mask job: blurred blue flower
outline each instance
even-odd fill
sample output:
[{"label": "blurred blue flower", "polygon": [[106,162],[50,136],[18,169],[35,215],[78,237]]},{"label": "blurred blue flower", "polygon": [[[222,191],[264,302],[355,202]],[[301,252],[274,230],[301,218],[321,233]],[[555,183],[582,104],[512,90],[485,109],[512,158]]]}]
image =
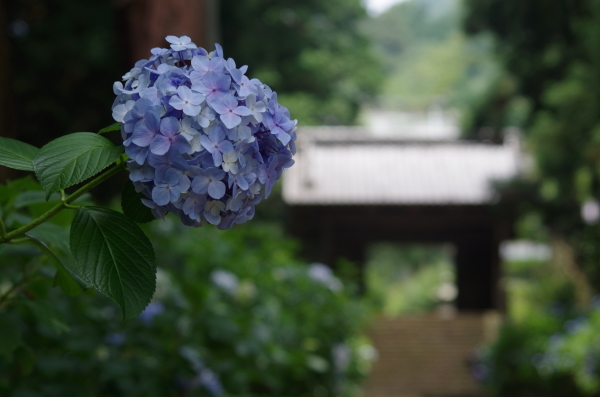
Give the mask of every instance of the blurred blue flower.
[{"label": "blurred blue flower", "polygon": [[152,301],[146,308],[138,317],[146,326],[150,326],[155,316],[161,314],[165,309],[163,304],[159,301]]},{"label": "blurred blue flower", "polygon": [[105,342],[110,345],[116,346],[120,346],[124,344],[125,340],[125,335],[122,333],[110,333],[105,336]]},{"label": "blurred blue flower", "polygon": [[206,367],[200,357],[199,353],[193,348],[186,346],[182,346],[179,351],[180,355],[191,363],[193,369],[197,374],[188,384],[188,388],[195,389],[202,386],[212,395],[217,396],[223,394],[223,387],[217,375],[213,371]]},{"label": "blurred blue flower", "polygon": [[239,281],[236,275],[230,272],[223,270],[214,270],[211,274],[211,279],[213,283],[230,294],[232,295],[236,293],[238,289],[239,285]]},{"label": "blurred blue flower", "polygon": [[580,328],[586,324],[588,320],[586,317],[581,316],[577,318],[566,322],[564,326],[566,332],[570,334],[573,334],[577,332]]},{"label": "blurred blue flower", "polygon": [[199,381],[213,396],[217,396],[223,394],[223,389],[220,381],[215,373],[209,369],[204,369],[199,375]]},{"label": "blurred blue flower", "polygon": [[343,285],[339,279],[335,277],[333,273],[330,268],[325,265],[321,263],[312,263],[308,268],[308,273],[309,277],[315,281],[324,285],[334,292],[339,291],[343,289]]},{"label": "blurred blue flower", "polygon": [[594,309],[600,309],[600,294],[594,296],[591,301],[591,307]]},{"label": "blurred blue flower", "polygon": [[208,222],[224,230],[253,218],[255,212],[254,206],[267,197],[284,170],[293,164],[292,156],[295,151],[296,121],[290,119],[289,111],[278,103],[276,93],[257,79],[251,79],[246,76],[247,66],[237,67],[234,59],[224,59],[222,47],[216,44],[216,51],[210,53],[198,47],[186,36],[167,36],[171,49],[153,48],[149,60],[141,60],[112,87],[117,97],[113,104],[113,118],[121,124],[121,133],[126,154],[132,159],[127,164],[137,191],[146,195],[143,204],[151,208],[155,217],[162,217],[169,211],[179,216],[184,224],[198,227]]},{"label": "blurred blue flower", "polygon": [[485,380],[489,375],[490,372],[488,367],[484,364],[479,363],[472,366],[471,369],[472,376],[478,381],[481,382]]}]

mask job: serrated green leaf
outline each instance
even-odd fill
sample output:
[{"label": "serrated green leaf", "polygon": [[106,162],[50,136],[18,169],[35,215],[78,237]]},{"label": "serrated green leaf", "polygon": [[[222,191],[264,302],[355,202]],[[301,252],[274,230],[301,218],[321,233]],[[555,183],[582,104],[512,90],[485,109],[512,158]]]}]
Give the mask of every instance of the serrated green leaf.
[{"label": "serrated green leaf", "polygon": [[156,219],[149,208],[144,205],[141,201],[142,198],[148,198],[141,193],[136,192],[133,182],[127,181],[122,192],[121,205],[124,214],[134,221],[140,223],[146,223]]},{"label": "serrated green leaf", "polygon": [[98,134],[102,134],[108,132],[121,130],[121,123],[115,123],[111,125],[101,129],[102,130],[99,130]]},{"label": "serrated green leaf", "polygon": [[22,344],[15,350],[14,357],[16,362],[22,375],[27,375],[31,373],[34,367],[35,363],[35,355],[31,348]]},{"label": "serrated green leaf", "polygon": [[121,213],[101,207],[80,207],[71,226],[70,239],[70,245],[81,275],[89,284],[117,302],[121,306],[125,321],[139,315],[149,303],[154,293],[156,285],[156,269],[154,251],[150,242],[138,225]]},{"label": "serrated green leaf", "polygon": [[19,170],[32,171],[34,170],[33,161],[40,149],[26,143],[10,138],[0,137],[0,165]]},{"label": "serrated green leaf", "polygon": [[52,141],[41,148],[33,163],[36,175],[48,197],[53,193],[79,183],[96,174],[112,163],[123,151],[122,146],[114,146],[108,139],[96,134],[85,132],[80,132],[61,137]]},{"label": "serrated green leaf", "polygon": [[0,314],[0,355],[4,355],[6,356],[13,352],[20,344],[21,336],[19,327],[7,316],[3,314]]}]

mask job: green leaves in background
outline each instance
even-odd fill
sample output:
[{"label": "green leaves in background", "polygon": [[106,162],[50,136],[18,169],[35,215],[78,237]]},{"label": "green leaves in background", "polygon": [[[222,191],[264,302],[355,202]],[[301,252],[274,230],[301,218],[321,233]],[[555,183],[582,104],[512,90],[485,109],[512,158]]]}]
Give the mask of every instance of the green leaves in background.
[{"label": "green leaves in background", "polygon": [[101,129],[102,130],[99,130],[98,134],[102,134],[107,132],[116,131],[120,130],[121,126],[121,123],[115,123],[111,125]]},{"label": "green leaves in background", "polygon": [[[60,200],[60,196],[58,193],[52,194],[47,200],[45,192],[38,190],[34,190],[32,191],[26,191],[22,192],[17,195],[13,205],[15,209],[19,209],[25,207],[37,204],[44,204],[50,202],[57,202]],[[91,197],[92,196],[88,193],[82,195],[74,201],[74,203],[90,205],[92,202]]]},{"label": "green leaves in background", "polygon": [[15,361],[22,375],[27,375],[31,373],[34,367],[36,358],[34,353],[31,348],[24,345],[20,345],[16,350],[14,356]]},{"label": "green leaves in background", "polygon": [[121,204],[123,212],[125,215],[134,221],[140,223],[146,223],[156,219],[149,208],[144,205],[141,201],[141,199],[147,198],[141,193],[136,192],[134,185],[129,180],[125,185],[122,193]]},{"label": "green leaves in background", "polygon": [[16,140],[8,138],[0,137],[0,165],[19,170],[32,171],[34,170],[33,161],[35,157],[40,149],[26,143]]},{"label": "green leaves in background", "polygon": [[151,243],[137,224],[119,212],[99,207],[80,207],[72,224],[70,235],[70,246],[81,274],[89,284],[117,302],[122,308],[125,321],[139,315],[149,303],[154,293],[156,285],[156,269],[154,251]]},{"label": "green leaves in background", "polygon": [[0,355],[8,355],[19,346],[21,339],[20,331],[17,325],[7,316],[0,313]]},{"label": "green leaves in background", "polygon": [[114,146],[108,139],[96,134],[85,132],[80,132],[64,136],[54,140],[42,147],[34,160],[34,170],[48,197],[53,193],[71,186],[83,181],[99,172],[116,160],[123,150],[121,146]]},{"label": "green leaves in background", "polygon": [[33,191],[26,191],[19,193],[14,202],[14,208],[19,209],[28,206],[32,204],[43,203],[47,201],[56,201],[60,200],[60,194],[56,193],[47,198],[45,192],[40,190],[35,190]]},{"label": "green leaves in background", "polygon": [[[30,238],[34,240],[33,243],[44,252],[55,266],[57,270],[54,280],[54,286],[59,286],[68,296],[75,296],[79,294],[83,291],[82,285],[84,284],[77,275],[72,272],[65,264],[66,260],[72,263],[72,259],[67,256],[69,255],[68,240],[68,231],[64,228],[54,224],[46,223],[37,227],[26,234]],[[47,243],[53,244],[68,257],[60,259],[48,246]]]}]

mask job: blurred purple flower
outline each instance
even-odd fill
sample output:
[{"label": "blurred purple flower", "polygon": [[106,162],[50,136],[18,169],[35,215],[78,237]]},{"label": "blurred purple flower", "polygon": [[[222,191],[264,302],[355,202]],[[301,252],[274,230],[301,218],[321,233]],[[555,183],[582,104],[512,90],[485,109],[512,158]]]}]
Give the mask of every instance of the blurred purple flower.
[{"label": "blurred purple flower", "polygon": [[165,309],[163,304],[159,301],[152,301],[147,307],[138,317],[146,326],[150,326],[153,321],[154,317],[162,313]]}]

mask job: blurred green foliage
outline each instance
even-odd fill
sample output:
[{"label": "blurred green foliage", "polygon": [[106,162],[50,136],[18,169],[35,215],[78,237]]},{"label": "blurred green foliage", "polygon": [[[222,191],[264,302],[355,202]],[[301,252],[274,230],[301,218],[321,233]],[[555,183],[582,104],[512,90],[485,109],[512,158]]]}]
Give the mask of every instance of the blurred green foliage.
[{"label": "blurred green foliage", "polygon": [[221,0],[221,35],[226,54],[234,58],[238,64],[246,64],[250,66],[248,74],[270,85],[279,95],[280,102],[290,109],[291,115],[304,125],[346,125],[354,122],[361,104],[377,93],[382,77],[379,61],[371,51],[370,41],[358,30],[358,24],[367,18],[366,12],[359,0],[288,0],[284,1],[270,0],[241,1],[237,0]]},{"label": "blurred green foliage", "polygon": [[[219,385],[227,396],[351,396],[369,368],[372,349],[361,333],[367,309],[335,278],[296,259],[296,243],[285,238],[278,227],[281,217],[281,200],[275,197],[269,208],[259,208],[257,218],[264,219],[223,233],[213,228],[190,230],[169,219],[156,222],[149,228],[160,268],[158,290],[148,312],[123,326],[115,304],[91,290],[73,299],[52,286],[53,268],[35,247],[1,247],[0,265],[15,261],[25,271],[39,267],[40,271],[15,301],[0,302],[0,396],[195,396],[219,394]],[[271,84],[301,124],[352,124],[361,103],[376,92],[381,79],[378,60],[371,54],[368,40],[354,28],[367,15],[358,0],[294,2],[256,1],[223,1],[220,16],[225,53],[251,68],[249,74]],[[82,3],[72,0],[20,0],[2,3],[10,40],[11,88],[19,138],[40,146],[50,139],[74,131],[96,130],[111,123],[112,83],[131,67],[125,55],[125,28],[113,2],[95,1]],[[38,203],[16,208],[11,197],[27,189],[40,190],[33,180],[13,181],[0,189],[0,202],[9,227],[23,225],[52,204]],[[18,274],[3,270],[0,280],[0,297],[21,281]],[[71,212],[53,218],[55,232],[66,238]],[[72,263],[66,248],[48,241],[51,247],[66,263]]]},{"label": "blurred green foliage", "polygon": [[492,54],[491,40],[485,37],[471,38],[466,36],[461,29],[462,2],[455,0],[413,0],[400,3],[378,16],[366,21],[362,24],[362,29],[373,41],[378,56],[384,64],[386,76],[379,105],[390,108],[412,111],[423,111],[434,105],[459,110],[465,123],[470,127],[472,115],[471,109],[474,103],[487,92],[499,74],[499,68]]},{"label": "blurred green foliage", "polygon": [[374,309],[387,317],[394,317],[410,314],[429,312],[435,309],[441,304],[451,302],[455,297],[455,270],[448,247],[431,245],[405,244],[396,244],[383,242],[371,246],[368,252],[366,266],[365,278],[367,294],[366,299],[373,305]]},{"label": "blurred green foliage", "polygon": [[[3,308],[0,331],[0,394],[11,396],[192,396],[212,395],[235,396],[352,396],[368,371],[371,347],[361,333],[367,314],[366,308],[322,265],[309,266],[296,259],[296,243],[285,238],[275,224],[257,221],[223,232],[211,227],[191,229],[168,217],[147,226],[160,265],[157,289],[153,302],[140,317],[122,325],[117,305],[91,290],[73,299],[52,286],[53,266],[39,257],[37,247],[3,246],[0,252],[0,264],[19,262],[24,269],[39,266],[40,272],[13,301],[0,301]],[[33,206],[26,206],[17,211],[8,201],[0,201],[15,226],[26,221]],[[19,281],[18,274],[3,270],[0,286],[0,298]],[[69,264],[68,249],[49,241],[49,246]],[[14,181],[0,191],[34,185],[32,180]],[[59,220],[52,232],[68,234],[65,223]]]},{"label": "blurred green foliage", "polygon": [[[511,396],[524,397],[600,396],[600,372],[597,365],[599,342],[597,331],[600,311],[598,306],[600,295],[593,298],[591,308],[574,306],[577,288],[560,259],[560,246],[554,245],[554,258],[546,260],[532,258],[508,261],[503,264],[504,274],[503,282],[507,296],[507,319],[500,329],[496,340],[480,349],[472,366],[472,373],[495,397]],[[519,230],[525,236],[541,238],[539,234],[531,232],[539,228],[539,218],[531,214],[520,221]]]},{"label": "blurred green foliage", "polygon": [[539,312],[530,316],[525,324],[505,323],[501,329],[497,340],[493,345],[483,348],[479,352],[477,362],[473,365],[472,370],[474,377],[485,385],[496,396],[534,397],[532,396],[559,397],[569,396],[576,397],[582,395],[570,377],[560,373],[544,374],[539,371],[535,364],[541,357],[547,348],[553,335],[560,331],[567,316],[563,314],[555,315]]},{"label": "blurred green foliage", "polygon": [[487,101],[477,109],[477,128],[488,128],[501,135],[503,128],[511,125],[509,114],[514,111],[514,102],[521,103],[521,120],[527,148],[534,156],[535,166],[532,174],[525,177],[519,187],[508,192],[523,214],[533,210],[538,214],[550,234],[566,240],[574,249],[575,262],[585,272],[593,288],[600,289],[600,246],[597,242],[600,232],[597,223],[587,224],[582,220],[581,211],[583,203],[600,195],[600,156],[598,132],[600,128],[600,3],[596,0],[538,0],[523,2],[495,0],[467,0],[465,26],[470,34],[493,35],[498,55],[506,71],[503,80],[507,82],[491,91]]},{"label": "blurred green foliage", "polygon": [[[259,78],[278,92],[281,100],[302,124],[353,124],[360,104],[377,92],[381,82],[379,60],[371,53],[370,42],[355,26],[367,16],[359,0],[311,1],[291,1],[281,2],[272,0],[248,1],[222,0],[219,14],[222,42],[226,54],[234,58],[239,65],[247,64],[250,68],[249,76]],[[109,109],[114,99],[111,84],[132,67],[127,56],[127,31],[135,28],[124,25],[125,19],[119,12],[117,3],[97,0],[83,2],[75,0],[18,0],[2,3],[10,45],[10,63],[12,103],[20,139],[39,146],[51,139],[75,131],[96,131],[112,122]]]},{"label": "blurred green foliage", "polygon": [[600,310],[597,297],[593,309],[583,312],[570,311],[567,306],[557,302],[546,309],[529,314],[528,318],[520,322],[507,321],[501,329],[497,340],[492,344],[480,349],[477,359],[472,368],[474,376],[480,381],[496,396],[513,396],[524,397],[537,396],[558,397],[569,396],[578,397],[600,395],[600,338],[597,331],[600,324]]}]

